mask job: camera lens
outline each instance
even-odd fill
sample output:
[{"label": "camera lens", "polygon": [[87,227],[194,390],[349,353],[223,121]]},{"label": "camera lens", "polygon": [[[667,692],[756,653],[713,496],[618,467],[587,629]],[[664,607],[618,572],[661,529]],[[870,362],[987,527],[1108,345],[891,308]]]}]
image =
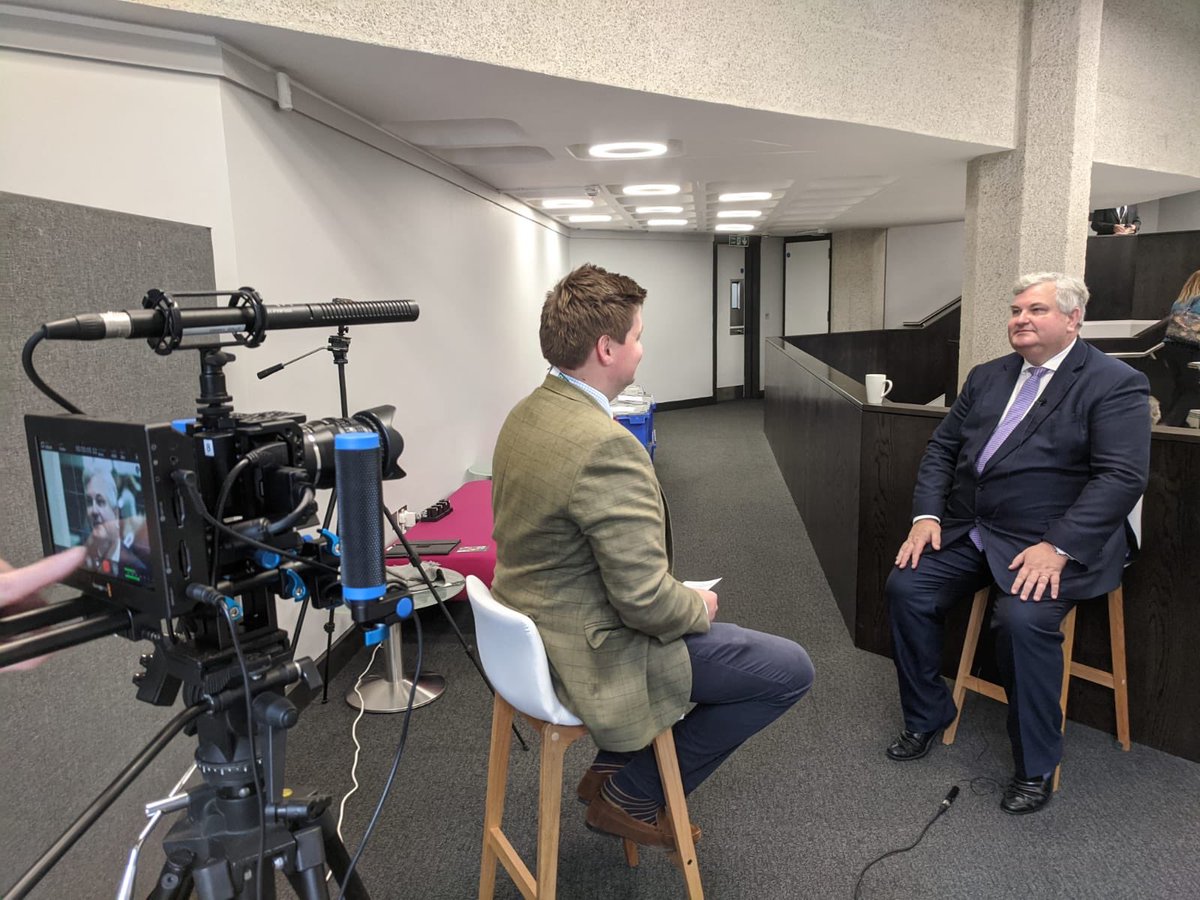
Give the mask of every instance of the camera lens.
[{"label": "camera lens", "polygon": [[381,477],[385,480],[401,478],[406,474],[397,462],[403,451],[404,443],[402,435],[391,425],[396,411],[393,405],[383,405],[355,413],[350,419],[338,418],[325,418],[304,423],[300,426],[304,436],[304,467],[316,488],[333,488],[335,484],[334,440],[337,434],[366,431],[373,431],[379,435],[381,443]]}]

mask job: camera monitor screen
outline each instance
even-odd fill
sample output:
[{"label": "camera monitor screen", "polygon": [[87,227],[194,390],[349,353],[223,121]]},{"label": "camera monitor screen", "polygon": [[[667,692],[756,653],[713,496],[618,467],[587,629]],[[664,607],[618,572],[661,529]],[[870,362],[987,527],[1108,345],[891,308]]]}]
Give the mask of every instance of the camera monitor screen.
[{"label": "camera monitor screen", "polygon": [[80,545],[88,548],[84,566],[89,572],[141,587],[153,588],[151,548],[147,525],[146,494],[141,463],[136,457],[119,449],[105,448],[64,447],[61,443],[42,438],[38,447],[49,536],[56,551]]}]

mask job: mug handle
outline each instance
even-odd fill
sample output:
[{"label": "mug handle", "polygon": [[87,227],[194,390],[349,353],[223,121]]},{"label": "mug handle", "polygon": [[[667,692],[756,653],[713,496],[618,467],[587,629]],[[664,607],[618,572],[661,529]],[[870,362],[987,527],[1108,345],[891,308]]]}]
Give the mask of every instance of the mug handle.
[{"label": "mug handle", "polygon": [[884,391],[882,391],[881,398],[887,397],[893,387],[893,381],[890,379],[885,379]]}]

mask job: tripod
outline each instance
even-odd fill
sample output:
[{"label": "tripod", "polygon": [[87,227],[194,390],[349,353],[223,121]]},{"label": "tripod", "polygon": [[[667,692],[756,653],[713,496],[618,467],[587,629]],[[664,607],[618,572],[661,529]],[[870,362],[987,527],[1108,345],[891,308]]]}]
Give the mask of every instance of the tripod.
[{"label": "tripod", "polygon": [[[266,795],[261,884],[259,860],[259,794],[247,736],[238,733],[238,722],[226,713],[200,720],[197,765],[205,782],[187,793],[187,815],[172,827],[162,842],[166,859],[150,899],[155,900],[181,900],[195,893],[201,900],[226,900],[243,897],[275,898],[274,874],[281,871],[302,900],[327,900],[326,865],[340,885],[351,860],[338,834],[329,807],[332,798],[322,795],[294,796],[282,784],[286,731],[299,720],[297,708],[283,695],[269,690],[253,698],[253,726],[258,733]],[[355,872],[343,892],[348,899],[369,900],[369,895]]]}]

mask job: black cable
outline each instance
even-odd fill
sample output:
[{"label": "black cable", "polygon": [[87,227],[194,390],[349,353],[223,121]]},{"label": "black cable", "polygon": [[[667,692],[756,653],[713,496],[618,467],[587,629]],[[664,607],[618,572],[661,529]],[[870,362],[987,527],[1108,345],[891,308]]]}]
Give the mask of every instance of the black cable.
[{"label": "black cable", "polygon": [[171,719],[71,825],[4,896],[4,900],[19,900],[27,895],[45,875],[108,808],[169,742],[177,734],[192,721],[206,711],[207,707],[202,703],[183,709]]},{"label": "black cable", "polygon": [[305,559],[287,551],[256,540],[243,535],[214,517],[206,508],[195,482],[195,473],[189,470],[175,470],[172,475],[176,482],[184,487],[195,510],[213,527],[250,546],[308,566],[314,567],[335,575],[341,574],[338,568],[313,559]]},{"label": "black cable", "polygon": [[33,363],[33,351],[37,344],[46,338],[46,328],[43,324],[25,343],[22,353],[22,363],[24,371],[33,385],[50,399],[71,413],[76,414],[82,414],[81,410],[47,385],[36,372]]},{"label": "black cable", "polygon": [[[250,464],[249,457],[243,457],[235,465],[227,475],[222,484],[213,515],[216,520],[223,522],[224,509],[233,485],[237,478]],[[220,539],[214,535],[210,572],[214,585],[219,577]]]},{"label": "black cable", "polygon": [[930,828],[950,807],[959,794],[959,787],[954,785],[940,804],[937,810],[924,827],[916,839],[909,845],[903,848],[890,850],[878,856],[869,862],[860,872],[856,880],[853,895],[854,900],[859,900],[862,881],[867,871],[879,862],[887,858],[910,851],[918,845]]},{"label": "black cable", "polygon": [[237,660],[242,674],[247,720],[247,731],[250,745],[251,761],[250,768],[258,797],[259,841],[256,868],[256,900],[262,900],[263,857],[265,853],[265,808],[266,800],[263,780],[259,773],[255,734],[256,729],[253,717],[253,707],[251,693],[251,684],[244,654],[241,648],[236,627],[228,606],[223,602],[216,604],[223,614],[228,625]]},{"label": "black cable", "polygon": [[416,615],[411,617],[415,625],[417,640],[417,658],[397,751],[391,769],[377,805],[360,843],[343,876],[342,883],[337,900],[344,900],[347,888],[360,858],[368,843],[392,787],[405,746],[418,682],[420,678],[423,664],[423,638],[420,620]]}]

